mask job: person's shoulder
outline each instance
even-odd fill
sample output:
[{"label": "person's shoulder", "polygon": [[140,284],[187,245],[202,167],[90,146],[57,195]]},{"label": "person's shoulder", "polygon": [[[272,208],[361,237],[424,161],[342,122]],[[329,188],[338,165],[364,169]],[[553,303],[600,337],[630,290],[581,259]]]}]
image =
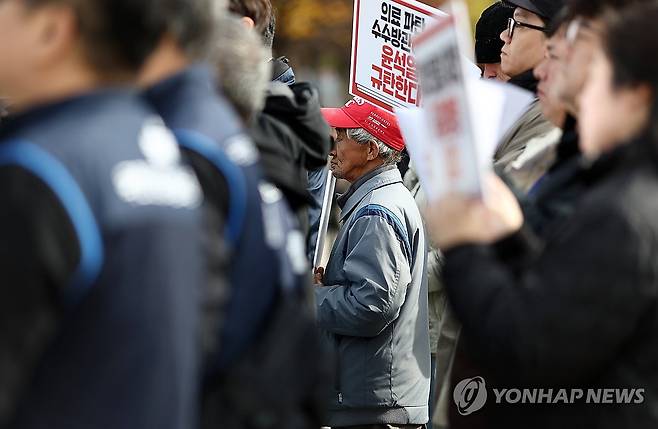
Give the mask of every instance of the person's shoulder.
[{"label": "person's shoulder", "polygon": [[[604,186],[599,196],[599,200],[604,199],[610,202],[613,206],[618,207],[621,212],[635,223],[641,223],[645,225],[650,225],[652,230],[658,231],[658,219],[655,214],[658,213],[658,165],[647,162],[634,168],[629,170],[615,180],[612,180]],[[605,199],[605,193],[609,193],[611,198]],[[618,197],[614,198],[615,193]]]},{"label": "person's shoulder", "polygon": [[255,115],[255,119],[252,125],[252,129],[258,130],[260,132],[271,138],[275,136],[278,137],[292,138],[293,133],[289,126],[271,114],[264,112],[260,112]]},{"label": "person's shoulder", "polygon": [[[21,262],[34,266],[42,264],[44,269],[52,276],[56,284],[64,284],[67,277],[73,272],[79,257],[79,240],[89,237],[95,233],[91,229],[81,230],[82,225],[90,225],[85,217],[84,205],[76,198],[75,191],[62,186],[54,186],[36,172],[19,165],[0,163],[0,195],[2,195],[2,209],[0,213],[0,234],[3,238],[3,244],[15,254],[31,260]],[[35,272],[34,277],[41,275]]]},{"label": "person's shoulder", "polygon": [[0,152],[0,191],[2,195],[3,216],[19,215],[25,219],[36,219],[50,215],[49,211],[55,209],[59,211],[63,206],[56,192],[38,173],[23,165],[9,162],[5,163]]},{"label": "person's shoulder", "polygon": [[531,108],[522,119],[523,119],[519,124],[519,131],[520,135],[527,140],[546,135],[557,129],[543,114],[539,105],[536,106]]},{"label": "person's shoulder", "polygon": [[[139,129],[139,125],[143,122],[145,118],[157,117],[155,110],[137,93],[127,90],[108,91],[97,94],[91,94],[84,100],[79,101],[66,108],[65,113],[55,117],[57,125],[71,123],[77,125],[67,131],[73,135],[77,130],[84,131],[91,129],[97,131],[105,129],[111,131],[107,137],[114,138],[133,133]],[[119,128],[117,124],[123,125]]]},{"label": "person's shoulder", "polygon": [[658,167],[650,162],[641,162],[619,167],[610,171],[597,179],[591,179],[592,171],[586,171],[582,173],[585,183],[595,180],[587,185],[579,202],[575,207],[574,216],[570,222],[579,228],[581,227],[609,238],[615,237],[624,240],[618,244],[630,245],[634,242],[643,242],[649,239],[654,240],[658,245],[658,219],[655,215],[658,211]]},{"label": "person's shoulder", "polygon": [[[397,182],[390,185],[374,190],[368,200],[367,205],[374,205],[383,207],[387,210],[392,213],[402,221],[412,219],[420,225],[423,221],[417,203],[412,194],[401,182]],[[419,192],[423,192],[421,189]]]},{"label": "person's shoulder", "polygon": [[134,158],[134,149],[141,138],[152,130],[165,128],[162,120],[137,94],[127,91],[109,91],[98,94],[91,94],[84,98],[63,105],[60,112],[45,115],[40,123],[32,123],[24,129],[25,140],[32,142],[72,164],[95,160],[102,164],[121,158]]},{"label": "person's shoulder", "polygon": [[294,152],[298,152],[301,145],[300,141],[289,126],[277,118],[265,112],[259,112],[256,117],[250,128],[250,133],[255,143],[258,148],[277,152],[284,153],[288,156]]}]

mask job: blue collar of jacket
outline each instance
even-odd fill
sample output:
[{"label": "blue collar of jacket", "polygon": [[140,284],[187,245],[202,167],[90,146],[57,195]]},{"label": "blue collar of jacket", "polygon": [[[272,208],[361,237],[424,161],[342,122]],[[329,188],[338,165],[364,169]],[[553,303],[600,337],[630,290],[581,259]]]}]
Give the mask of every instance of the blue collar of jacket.
[{"label": "blue collar of jacket", "polygon": [[345,194],[340,195],[337,199],[337,203],[342,210],[340,218],[341,221],[345,220],[363,199],[374,190],[397,183],[402,183],[402,179],[399,171],[395,165],[384,165],[366,174],[353,183]]},{"label": "blue collar of jacket", "polygon": [[216,89],[215,76],[211,69],[201,64],[192,66],[148,88],[144,93],[144,97],[164,120],[168,127],[173,130],[190,129],[210,137],[219,143],[225,142],[229,137],[243,134],[242,124],[232,108]]},{"label": "blue collar of jacket", "polygon": [[146,89],[144,94],[147,99],[158,108],[165,106],[177,107],[176,104],[184,102],[189,99],[197,101],[199,98],[204,99],[215,94],[216,88],[213,72],[206,65],[193,65],[175,74],[168,77]]},{"label": "blue collar of jacket", "polygon": [[0,139],[6,139],[23,129],[36,125],[45,127],[45,122],[52,119],[59,120],[71,120],[72,126],[92,110],[100,103],[118,103],[125,108],[124,102],[133,103],[139,99],[132,89],[120,87],[98,89],[78,95],[33,107],[26,111],[10,115],[3,120],[0,136]]}]

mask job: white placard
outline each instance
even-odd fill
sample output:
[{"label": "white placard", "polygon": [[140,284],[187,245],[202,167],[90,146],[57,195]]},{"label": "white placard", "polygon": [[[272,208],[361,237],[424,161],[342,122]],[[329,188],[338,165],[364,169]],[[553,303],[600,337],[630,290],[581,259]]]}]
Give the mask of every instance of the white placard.
[{"label": "white placard", "polygon": [[355,0],[354,11],[350,84],[350,94],[364,99],[380,107],[392,112],[395,108],[420,106],[418,79],[415,60],[411,49],[413,36],[437,22],[439,17],[446,17],[445,13],[415,0]]},{"label": "white placard", "polygon": [[459,37],[454,17],[443,17],[413,40],[419,78],[423,88],[423,116],[428,138],[425,142],[424,157],[430,152],[433,164],[432,170],[436,172],[430,180],[438,180],[442,183],[432,193],[428,188],[430,199],[434,199],[449,191],[478,197],[482,195],[481,176],[481,154],[476,146],[477,138],[483,136],[482,130],[474,131],[472,114],[467,85],[472,79],[466,71],[464,57],[460,50]]},{"label": "white placard", "polygon": [[[532,94],[511,85],[489,80],[468,79],[466,84],[468,97],[471,108],[473,128],[476,143],[477,165],[481,176],[492,170],[492,158],[501,136],[508,132],[510,125],[516,122],[534,99]],[[396,114],[405,143],[425,193],[429,201],[437,200],[445,194],[456,190],[450,188],[446,175],[446,159],[440,144],[429,135],[428,119],[423,108],[396,109]]]}]

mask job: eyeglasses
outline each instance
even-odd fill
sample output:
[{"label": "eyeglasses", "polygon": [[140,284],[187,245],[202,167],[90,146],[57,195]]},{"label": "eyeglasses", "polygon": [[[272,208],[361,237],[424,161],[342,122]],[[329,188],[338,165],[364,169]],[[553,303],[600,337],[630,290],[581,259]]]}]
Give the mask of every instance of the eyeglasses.
[{"label": "eyeglasses", "polygon": [[568,24],[565,37],[568,44],[572,46],[580,39],[585,39],[595,37],[601,33],[601,28],[596,26],[592,24],[592,22],[581,19],[577,19]]},{"label": "eyeglasses", "polygon": [[581,19],[577,19],[571,22],[570,22],[567,28],[566,33],[566,40],[569,45],[573,45],[575,42],[581,29],[582,23]]},{"label": "eyeglasses", "polygon": [[512,39],[515,31],[516,27],[522,27],[540,31],[544,33],[549,33],[547,28],[529,24],[517,21],[513,18],[508,18],[508,25],[507,30],[509,39]]}]

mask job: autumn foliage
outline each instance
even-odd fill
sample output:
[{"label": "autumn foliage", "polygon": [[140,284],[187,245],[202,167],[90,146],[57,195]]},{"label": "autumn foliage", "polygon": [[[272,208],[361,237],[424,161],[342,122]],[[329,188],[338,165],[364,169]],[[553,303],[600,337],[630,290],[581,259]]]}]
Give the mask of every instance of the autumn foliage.
[{"label": "autumn foliage", "polygon": [[[331,68],[342,74],[349,68],[349,57],[351,46],[353,0],[272,0],[277,12],[278,22],[275,50],[278,54],[288,56],[295,65],[312,69]],[[468,0],[473,24],[477,21],[482,10],[493,2],[490,0]],[[440,7],[443,1],[437,0],[425,0],[422,2],[435,7]]]}]

